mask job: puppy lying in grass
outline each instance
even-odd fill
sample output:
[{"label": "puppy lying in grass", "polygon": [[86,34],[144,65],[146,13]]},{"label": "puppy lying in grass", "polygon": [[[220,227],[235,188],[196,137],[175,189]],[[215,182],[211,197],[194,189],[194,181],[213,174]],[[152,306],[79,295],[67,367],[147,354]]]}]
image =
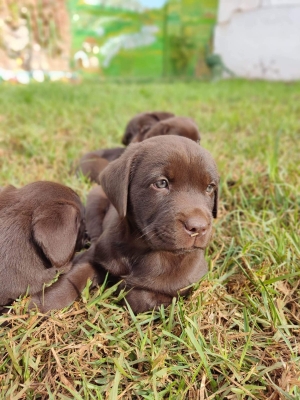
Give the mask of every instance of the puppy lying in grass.
[{"label": "puppy lying in grass", "polygon": [[35,294],[42,291],[44,284],[50,283],[55,277],[58,272],[66,272],[71,266],[70,262],[75,252],[82,249],[86,238],[84,214],[84,208],[77,194],[69,188],[57,183],[39,181],[28,185],[20,189],[10,186],[0,189],[0,307],[9,304],[24,293]]},{"label": "puppy lying in grass", "polygon": [[[197,125],[192,119],[184,117],[176,117],[169,113],[143,113],[133,118],[128,125],[122,142],[126,144],[141,142],[152,137],[163,135],[174,135],[183,136],[195,141],[196,142],[200,142],[200,134]],[[102,149],[87,153],[80,160],[77,172],[79,171],[93,182],[99,183],[99,175],[108,164],[110,162],[120,157],[126,148],[118,147],[111,149]],[[157,115],[160,114],[161,121],[157,118],[156,122],[153,121],[153,115]],[[162,116],[166,117],[167,115],[171,115],[171,117],[162,119]]]},{"label": "puppy lying in grass", "polygon": [[136,115],[129,121],[127,125],[122,139],[122,143],[127,147],[138,135],[138,140],[134,141],[138,142],[142,141],[144,137],[150,129],[154,127],[157,123],[161,121],[175,116],[174,114],[169,112],[158,111],[156,112],[146,112],[140,113]]},{"label": "puppy lying in grass", "polygon": [[207,264],[204,257],[204,252],[211,238],[213,218],[217,216],[218,189],[219,177],[215,163],[210,154],[196,143],[184,137],[170,135],[151,138],[140,143],[130,145],[120,158],[109,164],[100,176],[101,187],[95,187],[89,194],[87,204],[87,228],[92,241],[90,249],[78,257],[73,268],[53,285],[45,290],[43,302],[36,305],[43,311],[66,306],[71,303],[85,286],[88,278],[101,284],[107,271],[115,281],[122,281],[119,287],[128,291],[125,298],[135,313],[147,311],[164,304],[169,305],[173,298],[187,293],[186,287],[198,281],[207,271]]},{"label": "puppy lying in grass", "polygon": [[196,142],[200,142],[200,133],[196,124],[191,118],[183,117],[174,117],[176,116],[160,121],[156,124],[151,127],[147,132],[138,134],[132,139],[131,143],[141,142],[152,137],[163,135],[176,135],[185,137],[190,139]]}]

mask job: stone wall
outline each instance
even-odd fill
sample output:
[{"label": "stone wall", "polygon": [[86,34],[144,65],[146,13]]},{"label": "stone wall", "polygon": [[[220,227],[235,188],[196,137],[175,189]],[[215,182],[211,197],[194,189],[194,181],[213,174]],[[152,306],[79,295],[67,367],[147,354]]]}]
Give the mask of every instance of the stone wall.
[{"label": "stone wall", "polygon": [[253,79],[284,80],[288,81],[300,79],[300,0],[220,0],[217,24],[214,37],[214,53],[220,55],[226,67],[238,76]]}]

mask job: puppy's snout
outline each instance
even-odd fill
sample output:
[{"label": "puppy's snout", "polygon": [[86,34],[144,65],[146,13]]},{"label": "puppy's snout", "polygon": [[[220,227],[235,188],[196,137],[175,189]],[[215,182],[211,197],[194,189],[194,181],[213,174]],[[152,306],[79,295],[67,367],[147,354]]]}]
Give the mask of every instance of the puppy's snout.
[{"label": "puppy's snout", "polygon": [[199,236],[204,236],[208,230],[209,226],[208,222],[202,217],[190,217],[184,221],[184,227],[187,233],[191,236],[196,236],[201,235]]}]

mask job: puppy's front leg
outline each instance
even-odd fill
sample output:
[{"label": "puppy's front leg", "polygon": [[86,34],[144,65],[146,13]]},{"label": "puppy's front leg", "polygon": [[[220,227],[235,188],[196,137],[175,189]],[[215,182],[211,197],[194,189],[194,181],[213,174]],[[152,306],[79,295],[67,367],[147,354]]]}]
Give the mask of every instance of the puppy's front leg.
[{"label": "puppy's front leg", "polygon": [[95,270],[93,266],[88,261],[84,261],[74,265],[68,273],[61,275],[57,281],[52,285],[44,290],[32,296],[29,306],[30,309],[37,307],[41,312],[45,313],[54,309],[60,309],[69,306],[80,294],[86,285],[88,280],[91,279],[94,284],[97,284],[100,279],[99,272]]},{"label": "puppy's front leg", "polygon": [[103,221],[109,207],[110,203],[102,189],[101,186],[96,186],[91,189],[88,195],[87,199],[86,210],[86,224],[88,233],[92,242],[96,241],[99,238],[103,231]]},{"label": "puppy's front leg", "polygon": [[126,294],[125,298],[129,304],[134,313],[136,314],[148,311],[157,308],[161,305],[167,306],[172,303],[172,297],[161,293],[155,292],[149,290],[133,288]]}]

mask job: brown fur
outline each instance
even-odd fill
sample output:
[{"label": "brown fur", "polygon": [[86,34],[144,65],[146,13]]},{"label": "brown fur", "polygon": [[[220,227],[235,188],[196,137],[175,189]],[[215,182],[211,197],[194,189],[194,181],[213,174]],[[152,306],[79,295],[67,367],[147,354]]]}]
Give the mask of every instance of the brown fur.
[{"label": "brown fur", "polygon": [[174,117],[174,114],[167,112],[163,112],[160,111],[156,112],[146,112],[135,115],[129,122],[126,127],[124,135],[122,139],[122,143],[126,146],[130,144],[137,136],[139,139],[134,141],[138,142],[143,141],[144,137],[151,128],[159,122],[168,118]]},{"label": "brown fur", "polygon": [[[136,116],[129,122],[123,139],[123,143],[137,143],[149,138],[161,135],[176,135],[186,137],[196,142],[200,142],[200,134],[196,124],[192,119],[184,117],[175,117],[172,113],[159,112],[154,113],[143,113]],[[119,148],[107,149],[99,150],[87,153],[81,158],[77,172],[79,171],[93,182],[99,183],[99,175],[108,164],[110,162],[120,157],[126,149],[119,146]]]},{"label": "brown fur", "polygon": [[[98,150],[96,151],[87,153],[81,158],[78,166],[76,172],[78,174],[83,174],[87,178],[93,182],[99,183],[99,173],[104,170],[104,169],[110,162],[105,158],[103,154],[106,150]],[[115,150],[114,148],[110,150]],[[121,154],[123,152],[123,151],[119,153]],[[116,158],[120,157],[118,155]],[[119,148],[122,149],[124,148]]]},{"label": "brown fur", "polygon": [[7,305],[21,295],[27,293],[34,294],[42,290],[44,284],[51,282],[58,271],[65,272],[69,270],[71,266],[70,262],[75,252],[83,247],[85,239],[85,231],[84,208],[77,194],[69,188],[57,183],[39,181],[28,185],[20,189],[10,186],[3,189],[0,193],[0,306]]},{"label": "brown fur", "polygon": [[[88,278],[102,282],[106,272],[116,279],[122,280],[120,287],[129,291],[126,298],[135,313],[146,311],[163,304],[167,305],[179,294],[187,294],[186,287],[198,281],[207,271],[207,266],[204,256],[204,250],[208,245],[212,231],[212,218],[217,216],[218,183],[219,179],[215,163],[209,153],[191,140],[177,136],[164,136],[151,138],[141,143],[131,145],[119,159],[109,164],[100,177],[102,188],[95,187],[88,196],[87,209],[87,228],[92,238],[92,247],[76,260],[75,265],[61,282],[61,289],[59,280],[51,295],[45,297],[45,305],[47,309],[63,307],[78,296],[74,293],[67,297],[68,303],[55,301],[55,291],[67,291],[66,279],[71,280],[73,285],[80,290],[85,284]],[[87,273],[76,277],[77,264]],[[168,187],[160,187],[166,184],[162,179],[168,180]]]},{"label": "brown fur", "polygon": [[188,138],[196,142],[200,142],[200,134],[197,126],[195,122],[191,118],[181,117],[173,117],[159,122],[150,129],[146,134],[141,137],[138,134],[131,142],[139,142],[143,140],[149,139],[149,138],[161,135],[174,135],[183,136]]},{"label": "brown fur", "polygon": [[[125,151],[125,147],[116,147],[118,148],[106,149],[101,149],[86,153],[80,160],[76,172],[81,173],[93,182],[99,183],[99,175],[107,165],[108,163],[120,157],[121,154]],[[130,144],[133,139],[138,142],[142,141],[144,137],[151,128],[162,120],[174,116],[174,114],[166,112],[146,112],[138,114],[130,120],[126,127],[125,132],[122,139],[122,143],[126,146]]]}]

